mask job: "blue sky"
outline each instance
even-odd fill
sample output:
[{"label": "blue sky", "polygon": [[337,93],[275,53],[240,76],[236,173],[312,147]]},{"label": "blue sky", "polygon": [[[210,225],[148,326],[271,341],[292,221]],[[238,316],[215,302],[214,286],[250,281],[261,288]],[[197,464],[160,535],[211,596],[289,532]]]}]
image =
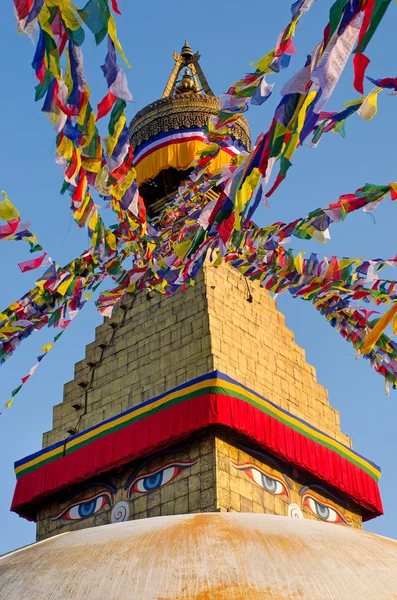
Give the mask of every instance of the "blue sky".
[{"label": "blue sky", "polygon": [[[173,65],[172,50],[179,51],[186,37],[194,51],[200,50],[202,67],[214,92],[220,94],[249,69],[249,65],[274,47],[278,35],[289,19],[290,0],[253,0],[245,5],[235,0],[202,0],[197,5],[178,0],[168,3],[158,0],[147,3],[118,0],[123,16],[117,19],[119,37],[132,66],[127,73],[135,103],[128,106],[128,116],[160,97]],[[34,101],[35,78],[30,65],[34,50],[29,40],[16,32],[12,4],[11,0],[3,8],[0,30],[0,54],[2,58],[2,93],[0,97],[0,126],[1,138],[0,187],[6,191],[51,257],[61,264],[66,263],[88,246],[86,233],[77,229],[71,218],[67,198],[59,195],[63,175],[55,162],[54,137],[49,123]],[[340,411],[342,431],[352,436],[354,449],[382,467],[381,490],[386,516],[367,523],[366,530],[397,539],[395,498],[397,489],[395,459],[397,452],[397,392],[385,397],[383,380],[364,360],[355,361],[353,350],[308,303],[281,295],[277,302],[298,342],[306,351],[307,360],[316,368],[319,382],[328,388],[330,403]],[[367,183],[383,184],[397,180],[395,139],[397,131],[395,113],[397,98],[380,94],[378,115],[369,123],[354,115],[347,123],[345,140],[335,134],[327,134],[317,149],[302,148],[296,153],[287,180],[272,198],[270,210],[260,209],[255,218],[260,225],[277,221],[289,221],[327,204]],[[16,399],[11,409],[0,414],[0,554],[35,541],[35,526],[9,512],[15,481],[12,462],[39,449],[43,432],[51,428],[52,406],[62,401],[63,385],[73,377],[74,363],[83,358],[86,344],[93,340],[95,327],[102,321],[91,302],[77,318]],[[394,257],[397,252],[395,229],[397,205],[387,200],[375,213],[375,222],[369,214],[357,213],[343,224],[334,226],[327,246],[295,240],[293,248],[321,254],[369,258]],[[288,70],[274,79],[276,85],[272,99],[261,107],[252,107],[248,114],[253,139],[269,126],[282,84],[300,67],[322,35],[331,1],[319,0],[299,24],[295,41],[297,52]],[[2,241],[0,269],[0,310],[17,299],[33,285],[35,273],[21,274],[16,263],[30,258],[27,245]],[[7,401],[11,392],[34,363],[40,347],[52,340],[53,332],[47,329],[29,337],[1,370],[0,405]],[[372,60],[367,73],[373,77],[396,76],[395,60],[397,40],[394,27],[397,8],[393,2],[367,53]],[[106,52],[105,44],[97,48],[89,39],[85,46],[85,65],[95,104],[107,92],[100,68]],[[327,108],[336,111],[344,102],[358,97],[352,86],[352,68],[349,64]]]}]

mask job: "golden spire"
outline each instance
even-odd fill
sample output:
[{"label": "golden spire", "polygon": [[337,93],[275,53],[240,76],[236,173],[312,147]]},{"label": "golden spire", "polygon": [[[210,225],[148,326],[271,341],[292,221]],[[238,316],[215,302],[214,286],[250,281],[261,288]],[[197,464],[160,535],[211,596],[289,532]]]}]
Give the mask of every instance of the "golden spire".
[{"label": "golden spire", "polygon": [[[179,55],[175,51],[172,56],[175,62],[173,70],[163,93],[162,98],[171,97],[184,92],[190,92],[201,93],[207,95],[214,96],[214,95],[204,75],[199,63],[200,53],[193,53],[186,39]],[[185,68],[184,74],[180,80],[178,79]]]},{"label": "golden spire", "polygon": [[184,45],[182,48],[181,53],[180,53],[183,58],[185,58],[186,62],[191,61],[192,57],[193,57],[193,53],[186,39]]}]

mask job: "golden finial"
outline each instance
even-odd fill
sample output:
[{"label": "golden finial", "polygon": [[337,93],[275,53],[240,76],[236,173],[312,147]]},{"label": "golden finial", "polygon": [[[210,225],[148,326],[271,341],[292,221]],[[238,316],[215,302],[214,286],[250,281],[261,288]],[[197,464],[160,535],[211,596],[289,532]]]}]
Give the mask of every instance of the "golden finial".
[{"label": "golden finial", "polygon": [[192,49],[190,48],[189,44],[186,39],[183,48],[182,46],[181,55],[185,60],[185,64],[189,64],[192,61],[193,55]]},{"label": "golden finial", "polygon": [[185,69],[185,71],[182,79],[176,89],[177,93],[196,92],[197,90],[196,86],[192,77],[188,69]]}]

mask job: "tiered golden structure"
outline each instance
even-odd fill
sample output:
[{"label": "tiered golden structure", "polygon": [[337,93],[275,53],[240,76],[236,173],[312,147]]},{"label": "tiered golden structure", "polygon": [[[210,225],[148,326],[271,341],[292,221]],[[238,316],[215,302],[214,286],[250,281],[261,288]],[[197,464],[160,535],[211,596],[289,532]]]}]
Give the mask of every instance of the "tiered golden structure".
[{"label": "tiered golden structure", "polygon": [[[130,126],[131,136],[131,141],[136,150],[143,144],[161,134],[181,130],[198,128],[204,130],[207,126],[209,118],[218,112],[218,99],[213,93],[207,82],[199,62],[200,56],[199,52],[194,54],[186,41],[180,54],[172,53],[175,64],[161,99],[155,101],[138,112],[133,119]],[[159,212],[176,191],[180,183],[188,175],[189,171],[177,174],[171,169],[164,170],[153,180],[144,183],[141,191],[151,215]],[[244,146],[249,151],[251,147],[249,125],[243,116],[231,130],[231,137]]]}]

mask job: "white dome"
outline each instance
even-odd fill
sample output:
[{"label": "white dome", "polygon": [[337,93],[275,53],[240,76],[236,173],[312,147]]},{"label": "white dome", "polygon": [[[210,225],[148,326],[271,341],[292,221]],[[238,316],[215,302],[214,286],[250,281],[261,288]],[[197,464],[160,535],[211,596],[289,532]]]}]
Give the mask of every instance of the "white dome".
[{"label": "white dome", "polygon": [[397,542],[354,529],[315,521],[259,514],[223,513],[206,513],[153,518],[110,525],[62,534],[7,555],[0,559],[0,600],[38,599],[177,600],[390,600],[397,597]]}]

